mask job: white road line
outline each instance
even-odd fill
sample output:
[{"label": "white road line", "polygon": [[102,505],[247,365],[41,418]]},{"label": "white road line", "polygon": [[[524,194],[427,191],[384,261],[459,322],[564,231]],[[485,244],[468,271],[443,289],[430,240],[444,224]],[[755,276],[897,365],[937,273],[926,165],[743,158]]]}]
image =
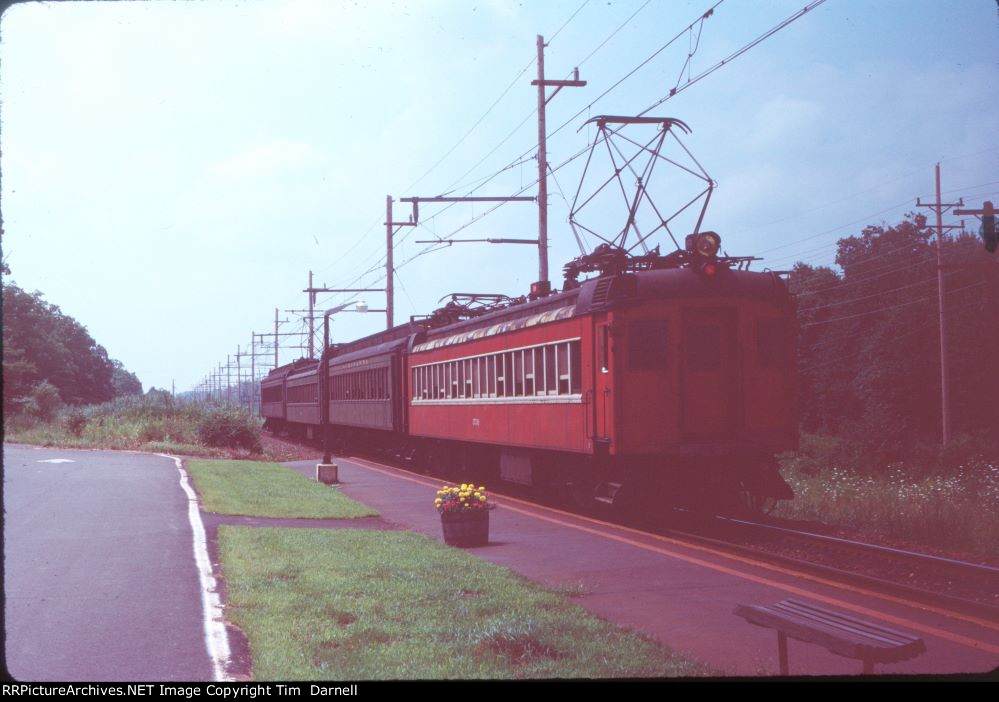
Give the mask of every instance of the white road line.
[{"label": "white road line", "polygon": [[155,454],[174,461],[180,475],[180,484],[188,498],[188,515],[193,535],[193,549],[201,586],[205,645],[212,662],[214,680],[221,682],[233,681],[227,671],[230,655],[229,643],[224,623],[223,607],[217,591],[217,582],[212,569],[207,549],[206,533],[201,518],[196,494],[191,487],[180,458],[165,454]]}]

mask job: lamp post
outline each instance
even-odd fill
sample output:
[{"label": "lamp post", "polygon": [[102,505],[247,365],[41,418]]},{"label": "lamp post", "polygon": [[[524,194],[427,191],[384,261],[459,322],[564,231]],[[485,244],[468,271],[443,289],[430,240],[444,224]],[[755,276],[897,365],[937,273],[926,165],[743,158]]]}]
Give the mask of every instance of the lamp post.
[{"label": "lamp post", "polygon": [[323,317],[324,336],[323,341],[323,349],[319,364],[320,423],[323,440],[323,466],[332,466],[329,436],[330,414],[330,396],[329,387],[328,364],[332,351],[330,344],[330,316],[345,310],[352,305],[356,304],[355,311],[366,312],[370,310],[365,303],[351,301],[325,311]]}]

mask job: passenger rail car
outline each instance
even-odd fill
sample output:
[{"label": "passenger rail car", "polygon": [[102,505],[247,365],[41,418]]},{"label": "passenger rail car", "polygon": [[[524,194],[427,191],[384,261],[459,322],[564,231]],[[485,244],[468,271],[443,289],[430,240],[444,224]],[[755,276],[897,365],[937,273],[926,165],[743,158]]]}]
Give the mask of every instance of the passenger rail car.
[{"label": "passenger rail car", "polygon": [[[411,323],[337,348],[329,362],[331,431],[341,448],[356,444],[377,447],[478,480],[499,479],[561,491],[581,501],[598,500],[650,512],[665,504],[762,507],[765,503],[794,496],[778,472],[774,453],[797,448],[794,363],[796,334],[794,305],[784,282],[774,273],[684,265],[618,273],[585,280],[575,288],[438,327]],[[318,367],[291,372],[284,367],[272,372],[262,384],[262,407],[270,425],[318,436]],[[282,419],[273,408],[277,386],[283,386],[287,398]]]}]

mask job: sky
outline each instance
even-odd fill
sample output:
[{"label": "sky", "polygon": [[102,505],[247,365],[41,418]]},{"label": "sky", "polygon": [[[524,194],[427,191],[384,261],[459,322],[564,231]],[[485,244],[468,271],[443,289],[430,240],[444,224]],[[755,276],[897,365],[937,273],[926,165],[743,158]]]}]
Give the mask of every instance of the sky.
[{"label": "sky", "polygon": [[[392,197],[397,222],[411,214],[401,197],[536,195],[536,36],[544,35],[546,78],[567,79],[576,66],[586,87],[566,87],[548,102],[550,279],[561,288],[561,266],[581,252],[567,220],[577,188],[609,177],[611,165],[596,152],[584,179],[584,165],[597,133],[592,116],[641,114],[680,85],[683,89],[647,114],[680,119],[693,130],[680,141],[715,183],[702,228],[718,231],[728,254],[762,256],[755,268],[790,269],[796,261],[832,266],[837,240],[873,224],[896,222],[934,196],[934,165],[940,162],[945,202],[999,200],[999,6],[995,0],[829,0],[686,88],[686,83],[801,10],[807,0],[723,0],[703,22],[697,22],[717,0],[442,0],[164,1],[17,3],[0,17],[0,193],[3,257],[16,283],[69,313],[148,387],[191,389],[251,345],[251,333],[273,333],[276,307],[282,335],[302,331],[309,270],[317,287],[384,288],[386,195]],[[418,241],[446,238],[537,238],[537,205],[522,203],[421,205],[420,226],[401,228],[395,237],[395,322],[431,312],[452,291],[523,295],[538,275],[537,247],[467,242],[437,248]],[[385,314],[347,310],[333,317],[333,341],[349,341],[385,328]],[[671,212],[687,201],[689,184],[664,165],[647,184],[655,202]],[[587,209],[587,227],[610,232],[620,229],[628,212],[613,198]],[[384,292],[318,296],[320,310],[356,299],[384,310]],[[282,336],[281,364],[299,357],[299,336]],[[689,211],[673,224],[680,237],[695,226]],[[273,362],[273,352],[258,344],[259,362]],[[635,127],[629,134],[642,143],[653,133]],[[649,242],[673,250],[662,231]]]}]

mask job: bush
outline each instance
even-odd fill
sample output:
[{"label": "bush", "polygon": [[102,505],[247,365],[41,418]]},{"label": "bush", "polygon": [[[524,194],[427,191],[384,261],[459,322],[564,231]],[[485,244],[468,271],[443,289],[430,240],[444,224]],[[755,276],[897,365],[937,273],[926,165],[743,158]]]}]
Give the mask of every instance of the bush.
[{"label": "bush", "polygon": [[33,415],[44,421],[51,421],[63,404],[57,388],[46,380],[42,380],[31,392],[27,406],[28,411]]},{"label": "bush", "polygon": [[208,411],[200,421],[197,428],[197,435],[200,442],[206,445],[216,447],[243,448],[256,453],[262,452],[258,421],[243,409],[230,407],[217,407]]},{"label": "bush", "polygon": [[84,411],[78,408],[72,408],[66,416],[65,421],[67,430],[76,437],[81,437],[84,430],[88,422],[88,418]]}]

